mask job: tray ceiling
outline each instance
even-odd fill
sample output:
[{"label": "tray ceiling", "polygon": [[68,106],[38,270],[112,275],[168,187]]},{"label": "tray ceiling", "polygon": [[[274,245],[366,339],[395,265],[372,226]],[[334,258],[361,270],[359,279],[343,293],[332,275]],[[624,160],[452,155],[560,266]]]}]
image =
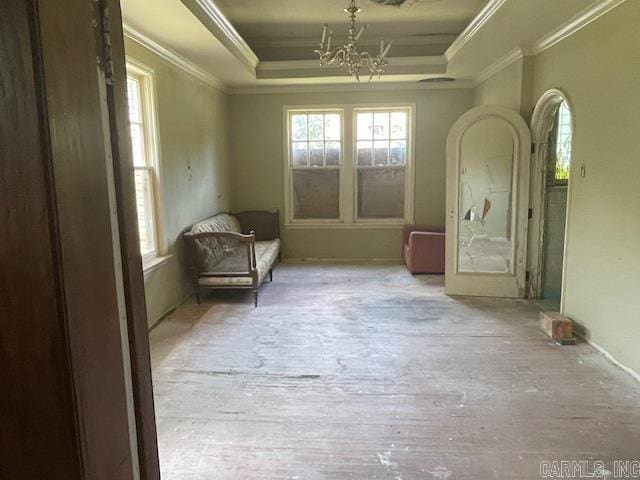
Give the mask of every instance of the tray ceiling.
[{"label": "tray ceiling", "polygon": [[[343,10],[348,2],[344,0],[218,0],[215,2],[261,60],[298,60],[315,59],[314,49],[319,39],[322,24],[329,23],[337,40],[345,35],[347,26],[347,16]],[[371,25],[362,38],[363,45],[378,43],[381,38],[395,41],[391,56],[426,56],[441,55],[487,2],[483,0],[407,0],[399,6],[381,4],[378,0],[359,0],[358,4],[362,9],[357,21]]]}]

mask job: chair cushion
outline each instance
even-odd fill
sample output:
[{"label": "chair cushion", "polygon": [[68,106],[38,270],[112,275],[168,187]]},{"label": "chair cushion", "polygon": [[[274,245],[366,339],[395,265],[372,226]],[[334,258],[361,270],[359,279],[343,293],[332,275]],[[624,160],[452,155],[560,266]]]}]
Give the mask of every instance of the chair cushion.
[{"label": "chair cushion", "polygon": [[[275,240],[255,242],[256,260],[256,264],[258,272],[258,285],[260,285],[277,259],[280,248],[280,239]],[[204,286],[243,287],[252,287],[252,279],[249,277],[199,277],[199,285]]]},{"label": "chair cushion", "polygon": [[221,213],[209,218],[208,218],[193,225],[190,231],[191,234],[211,232],[231,232],[240,233],[240,225],[235,217],[225,213]]},{"label": "chair cushion", "polygon": [[[225,257],[225,251],[229,249],[229,242],[234,246],[232,242],[210,237],[212,238],[203,238],[196,241],[195,246],[199,264],[202,269],[207,270],[214,270],[216,265]],[[217,232],[231,232],[240,233],[240,226],[236,218],[225,213],[221,213],[193,225],[189,232],[190,234]]]}]

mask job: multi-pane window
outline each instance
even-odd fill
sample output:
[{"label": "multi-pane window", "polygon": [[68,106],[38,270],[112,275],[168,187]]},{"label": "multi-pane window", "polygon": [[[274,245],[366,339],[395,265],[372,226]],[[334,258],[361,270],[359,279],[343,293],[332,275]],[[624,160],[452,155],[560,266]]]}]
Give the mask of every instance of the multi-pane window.
[{"label": "multi-pane window", "polygon": [[405,181],[408,145],[409,113],[405,108],[397,110],[389,110],[357,111],[356,118],[357,197],[357,219],[403,219],[405,211]]},{"label": "multi-pane window", "polygon": [[289,117],[290,133],[289,137],[291,182],[293,219],[340,219],[340,167],[342,159],[342,116],[340,111],[319,111],[299,112],[291,111]]},{"label": "multi-pane window", "polygon": [[356,223],[369,224],[373,223],[398,224],[412,221],[412,198],[411,157],[412,147],[411,126],[413,106],[365,107],[343,105],[334,109],[286,109],[287,131],[287,169],[286,173],[287,223],[314,223],[347,225]]},{"label": "multi-pane window", "polygon": [[570,165],[571,161],[572,135],[571,114],[564,100],[558,107],[557,118],[556,151],[555,176],[556,181],[560,180],[566,182],[569,178]]},{"label": "multi-pane window", "polygon": [[136,203],[140,246],[143,262],[146,263],[158,256],[158,242],[156,201],[157,197],[156,190],[157,173],[155,163],[152,135],[154,135],[149,102],[152,101],[148,85],[150,80],[148,76],[132,72],[129,67],[127,83],[129,118],[135,178]]}]

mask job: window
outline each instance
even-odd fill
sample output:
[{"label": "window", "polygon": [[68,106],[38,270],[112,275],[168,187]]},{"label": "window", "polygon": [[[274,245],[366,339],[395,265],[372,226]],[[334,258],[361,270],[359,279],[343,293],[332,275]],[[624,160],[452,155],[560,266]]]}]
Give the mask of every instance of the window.
[{"label": "window", "polygon": [[357,219],[403,219],[405,210],[405,169],[407,157],[408,131],[408,122],[409,114],[407,110],[384,110],[364,111],[358,110],[356,115],[357,181]]},{"label": "window", "polygon": [[564,100],[558,107],[556,122],[556,128],[555,169],[555,177],[556,183],[565,183],[568,181],[571,161],[572,139],[572,127],[571,114]]},{"label": "window", "polygon": [[292,189],[292,201],[293,219],[340,219],[340,166],[342,158],[342,127],[341,111],[316,111],[314,112],[290,112],[289,122],[290,126],[290,162]]},{"label": "window", "polygon": [[156,147],[156,137],[153,109],[153,97],[151,72],[143,69],[136,65],[127,64],[127,83],[129,118],[135,179],[136,201],[140,247],[143,263],[146,266],[159,256],[158,207],[158,177]]},{"label": "window", "polygon": [[397,225],[412,219],[411,126],[413,107],[404,106],[376,107],[342,106],[338,108],[314,109],[299,109],[285,108],[287,125],[286,216],[288,224],[315,224],[334,225],[380,224]]}]

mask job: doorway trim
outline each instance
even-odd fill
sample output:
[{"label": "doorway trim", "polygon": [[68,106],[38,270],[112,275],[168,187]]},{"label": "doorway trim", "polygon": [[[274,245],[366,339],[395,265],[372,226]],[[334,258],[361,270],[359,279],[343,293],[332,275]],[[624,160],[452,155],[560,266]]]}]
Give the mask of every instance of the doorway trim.
[{"label": "doorway trim", "polygon": [[[541,96],[536,105],[531,119],[531,130],[534,147],[531,169],[531,180],[530,195],[531,217],[529,228],[528,244],[529,246],[527,264],[530,276],[528,288],[528,298],[541,298],[542,284],[543,256],[545,224],[545,208],[547,164],[548,158],[548,142],[550,134],[555,122],[555,112],[559,105],[564,102],[571,114],[572,144],[572,154],[575,143],[576,128],[576,117],[573,105],[568,96],[560,89],[553,88],[548,90]],[[560,312],[564,313],[565,302],[568,238],[570,219],[574,162],[572,157],[569,169],[569,173],[563,255],[561,296],[560,307]]]}]

